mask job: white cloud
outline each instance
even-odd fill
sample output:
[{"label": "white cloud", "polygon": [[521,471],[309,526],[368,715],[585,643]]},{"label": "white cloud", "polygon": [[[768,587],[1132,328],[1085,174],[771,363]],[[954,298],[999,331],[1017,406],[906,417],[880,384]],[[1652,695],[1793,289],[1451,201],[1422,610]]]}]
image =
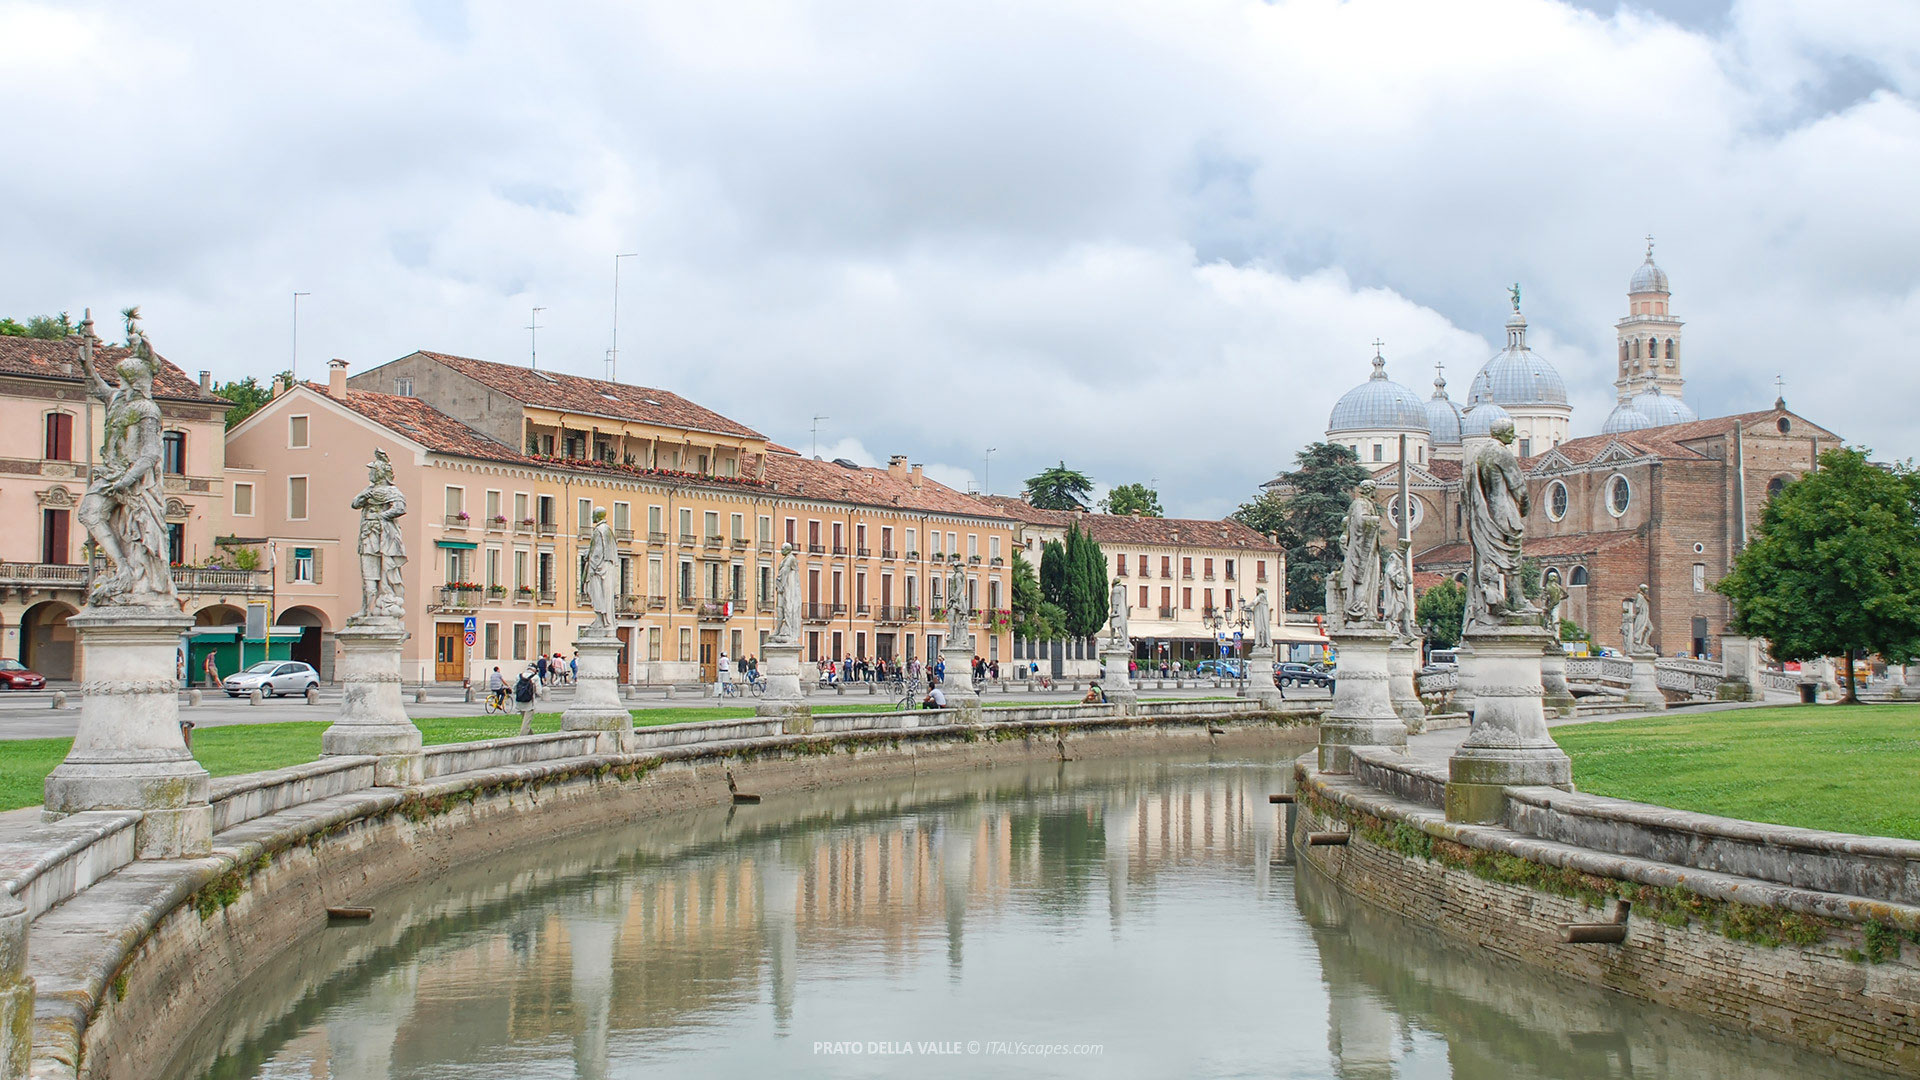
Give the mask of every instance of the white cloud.
[{"label": "white cloud", "polygon": [[1610,394],[1612,331],[1643,232],[1654,231],[1688,331],[1689,397],[1706,414],[1765,405],[1781,372],[1792,405],[1889,457],[1915,453],[1905,408],[1920,386],[1907,356],[1920,325],[1912,178],[1920,164],[1920,72],[1913,5],[1738,2],[1725,17],[1672,22],[1633,6],[1601,14],[1542,0],[1442,6],[1417,0],[984,3],[959,7],[845,5],[377,4],[232,12],[230,5],[0,5],[0,29],[17,61],[0,67],[0,114],[19,155],[0,183],[13,231],[0,268],[0,315],[142,303],[159,345],[187,368],[266,375],[286,365],[290,292],[302,289],[302,373],[337,355],[367,366],[421,346],[524,361],[530,308],[542,305],[541,365],[599,375],[609,339],[612,255],[622,251],[621,375],[671,387],[805,450],[811,415],[831,415],[832,455],[873,463],[904,452],[939,479],[975,483],[990,445],[996,491],[1063,457],[1106,485],[1157,478],[1171,513],[1223,514],[1318,434],[1334,398],[1365,376],[1370,340],[1384,338],[1392,376],[1424,392],[1441,360],[1457,393],[1498,339],[1507,283],[1524,282],[1535,346],[1562,368],[1576,396],[1576,433],[1597,429]]}]

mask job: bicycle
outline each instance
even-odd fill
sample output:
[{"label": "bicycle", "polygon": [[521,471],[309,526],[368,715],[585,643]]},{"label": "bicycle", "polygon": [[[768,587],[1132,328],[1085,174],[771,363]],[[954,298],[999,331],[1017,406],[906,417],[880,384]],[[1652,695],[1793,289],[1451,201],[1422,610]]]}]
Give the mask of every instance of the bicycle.
[{"label": "bicycle", "polygon": [[925,695],[925,688],[919,679],[903,679],[897,681],[898,693],[894,706],[896,711],[904,711],[918,708]]},{"label": "bicycle", "polygon": [[488,715],[508,713],[507,701],[508,693],[506,689],[487,691],[483,707],[484,714]]}]

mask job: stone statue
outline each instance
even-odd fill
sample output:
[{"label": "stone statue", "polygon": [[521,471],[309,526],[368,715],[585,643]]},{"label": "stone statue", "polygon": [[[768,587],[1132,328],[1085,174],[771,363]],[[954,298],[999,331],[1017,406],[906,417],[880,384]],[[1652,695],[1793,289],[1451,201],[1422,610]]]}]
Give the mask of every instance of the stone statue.
[{"label": "stone statue", "polygon": [[1491,424],[1492,441],[1479,446],[1464,469],[1462,501],[1472,556],[1464,627],[1496,627],[1538,612],[1526,602],[1519,574],[1524,519],[1529,511],[1529,499],[1524,476],[1511,446],[1516,437],[1512,420],[1501,418]]},{"label": "stone statue", "polygon": [[81,360],[89,394],[104,404],[104,432],[99,457],[76,515],[93,542],[111,564],[111,571],[93,586],[88,603],[94,606],[139,606],[178,609],[177,594],[169,567],[164,495],[161,474],[162,442],[161,411],[153,399],[153,381],[161,365],[144,333],[138,328],[139,310],[132,307],[125,312],[128,354],[115,368],[119,386],[110,386],[95,367],[93,323],[88,313],[81,326]]},{"label": "stone statue", "polygon": [[965,569],[958,554],[951,556],[947,582],[945,605],[948,624],[948,641],[957,644],[969,640],[967,626],[969,611],[965,594],[966,584]]},{"label": "stone statue", "polygon": [[598,636],[605,636],[611,633],[616,582],[617,560],[613,530],[606,520],[607,510],[597,507],[592,512],[593,525],[587,554],[583,587],[595,616],[587,628],[588,632]]},{"label": "stone statue", "polygon": [[369,486],[353,498],[349,506],[362,512],[358,543],[362,581],[363,607],[351,621],[401,618],[406,613],[402,570],[407,560],[398,520],[407,512],[403,493],[394,483],[393,465],[384,450],[376,449],[373,461],[368,464]]},{"label": "stone statue", "polygon": [[1621,646],[1623,652],[1631,655],[1634,636],[1634,619],[1633,602],[1631,598],[1621,600],[1621,624],[1620,628]]},{"label": "stone statue", "polygon": [[1520,311],[1521,301],[1521,288],[1520,284],[1516,282],[1509,290],[1511,301],[1515,312]]},{"label": "stone statue", "polygon": [[1550,631],[1556,641],[1560,640],[1561,609],[1567,595],[1567,591],[1557,578],[1545,584],[1544,590],[1542,623],[1544,627]]},{"label": "stone statue", "polygon": [[768,640],[770,644],[793,644],[798,641],[801,627],[801,610],[799,572],[797,555],[791,542],[781,547],[781,560],[775,575],[774,591],[775,609],[774,628]]},{"label": "stone statue", "polygon": [[1385,579],[1383,613],[1384,619],[1400,638],[1410,640],[1413,636],[1413,613],[1409,602],[1411,581],[1410,572],[1410,541],[1402,539],[1386,556],[1384,573]]},{"label": "stone statue", "polygon": [[1657,655],[1653,643],[1653,633],[1649,587],[1643,583],[1632,597],[1627,600],[1631,634],[1627,639],[1629,655],[1640,656]]},{"label": "stone statue", "polygon": [[1115,648],[1127,647],[1129,641],[1129,609],[1127,601],[1127,589],[1125,583],[1115,580],[1110,589],[1109,645]]},{"label": "stone statue", "polygon": [[1271,628],[1271,607],[1264,588],[1257,588],[1254,600],[1249,608],[1249,618],[1253,629],[1255,649],[1266,649],[1272,647]]},{"label": "stone statue", "polygon": [[1325,631],[1330,634],[1339,631],[1343,625],[1342,617],[1345,605],[1344,595],[1340,587],[1340,574],[1336,572],[1327,574],[1324,581],[1325,603]]},{"label": "stone statue", "polygon": [[1379,508],[1373,499],[1376,484],[1371,480],[1364,480],[1357,487],[1347,514],[1344,554],[1340,582],[1344,603],[1343,623],[1379,621],[1381,559],[1379,546],[1381,519]]}]

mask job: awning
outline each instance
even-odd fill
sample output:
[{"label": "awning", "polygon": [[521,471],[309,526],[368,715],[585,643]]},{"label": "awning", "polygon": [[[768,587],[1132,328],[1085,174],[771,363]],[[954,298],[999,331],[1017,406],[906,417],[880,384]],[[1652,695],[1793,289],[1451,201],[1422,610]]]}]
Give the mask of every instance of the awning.
[{"label": "awning", "polygon": [[478,548],[477,542],[443,539],[437,539],[435,542],[436,546],[443,548],[470,550]]},{"label": "awning", "polygon": [[1277,643],[1323,645],[1329,644],[1329,639],[1310,623],[1303,624],[1291,623],[1275,628],[1271,638]]}]

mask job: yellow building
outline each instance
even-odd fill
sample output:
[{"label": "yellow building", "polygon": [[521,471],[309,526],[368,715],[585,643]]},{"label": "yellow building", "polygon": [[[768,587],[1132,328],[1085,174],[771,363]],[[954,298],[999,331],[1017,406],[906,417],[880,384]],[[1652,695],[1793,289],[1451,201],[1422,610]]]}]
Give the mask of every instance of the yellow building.
[{"label": "yellow building", "polygon": [[280,621],[314,628],[311,659],[330,677],[329,635],[360,606],[356,513],[348,506],[376,446],[388,450],[410,511],[401,522],[409,554],[407,674],[422,681],[458,681],[468,674],[464,620],[475,620],[474,678],[497,665],[508,675],[539,654],[570,653],[577,628],[592,617],[579,588],[593,508],[605,508],[618,543],[621,573],[615,632],[625,643],[621,679],[640,683],[710,681],[722,653],[735,662],[759,654],[773,624],[772,581],[778,546],[792,541],[802,558],[804,658],[924,659],[937,651],[944,623],[938,608],[943,576],[933,560],[963,555],[982,657],[1009,656],[1011,522],[981,501],[930,480],[900,457],[883,470],[804,458],[755,431],[669,392],[420,351],[349,379],[344,361],[333,361],[329,384],[294,387],[234,429],[228,443],[229,477],[260,492],[252,525],[236,521],[235,530],[275,542],[279,567]]}]

